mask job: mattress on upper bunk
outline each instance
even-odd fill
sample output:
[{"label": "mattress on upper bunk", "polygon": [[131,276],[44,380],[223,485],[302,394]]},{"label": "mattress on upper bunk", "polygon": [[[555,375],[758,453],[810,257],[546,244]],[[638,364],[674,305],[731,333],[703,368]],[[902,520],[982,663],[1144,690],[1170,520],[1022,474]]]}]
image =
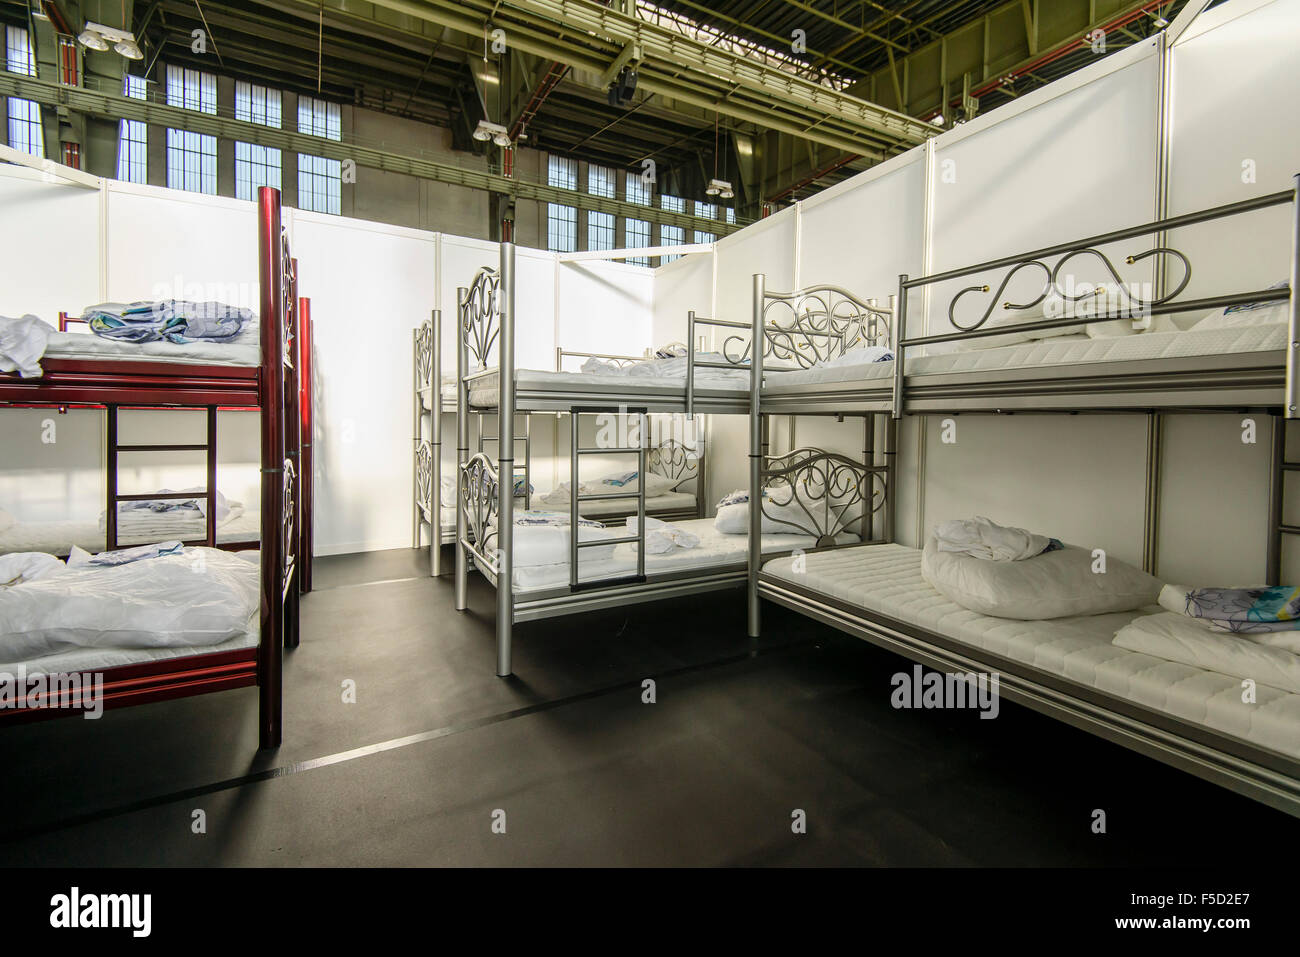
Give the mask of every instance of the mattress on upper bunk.
[{"label": "mattress on upper bunk", "polygon": [[[0,532],[0,553],[37,552],[66,555],[74,545],[91,552],[104,550],[106,543],[105,534],[97,521],[51,521],[47,522],[18,522]],[[186,520],[167,530],[170,534],[145,536],[119,531],[119,547],[155,543],[162,540],[200,540],[206,538],[206,523]],[[218,543],[257,541],[260,537],[260,513],[256,510],[245,510],[242,514],[217,527],[216,538]]]},{"label": "mattress on upper bunk", "polygon": [[1119,648],[1112,643],[1116,631],[1137,617],[1162,611],[1158,606],[1134,612],[1030,621],[988,617],[960,607],[937,592],[921,575],[921,551],[892,544],[809,553],[804,558],[804,572],[796,573],[789,557],[765,563],[763,573],[853,606],[925,628],[977,648],[1059,675],[1079,684],[1294,757],[1300,757],[1300,695],[1258,684],[1256,705],[1241,702],[1241,679]]},{"label": "mattress on upper bunk", "polygon": [[[645,571],[647,576],[731,565],[743,566],[748,559],[748,536],[721,533],[715,528],[713,519],[689,519],[670,523],[699,537],[700,543],[692,549],[676,548],[664,554],[646,554]],[[637,546],[634,542],[616,545],[612,558],[597,559],[588,554],[579,555],[579,582],[635,574],[637,565]],[[569,567],[566,561],[561,563],[518,567],[513,570],[513,580],[517,594],[569,585]],[[806,549],[816,546],[815,537],[796,534],[764,534],[760,540],[763,553],[778,553],[798,548]],[[844,534],[837,539],[842,543],[857,541],[853,535]],[[611,526],[611,530],[621,537],[627,533],[623,527]]]},{"label": "mattress on upper bunk", "polygon": [[[907,377],[996,371],[1045,367],[1187,358],[1211,358],[1230,355],[1284,350],[1288,331],[1285,322],[1254,326],[1137,334],[1094,339],[1083,335],[1064,336],[991,349],[963,349],[932,355],[908,356]],[[650,398],[684,398],[684,376],[615,376],[583,373],[516,370],[516,390],[540,392],[554,391],[635,393]],[[764,394],[807,391],[809,386],[831,384],[846,386],[867,382],[883,388],[894,373],[893,360],[821,365],[801,370],[765,370]],[[730,370],[698,369],[695,388],[740,396],[750,388],[746,378]],[[498,375],[494,371],[472,381],[469,400],[473,407],[494,407],[498,398]]]},{"label": "mattress on upper bunk", "polygon": [[250,323],[230,342],[217,342],[198,340],[183,344],[163,340],[139,343],[101,337],[89,332],[57,332],[50,335],[43,358],[48,359],[97,361],[110,360],[130,360],[187,364],[256,367],[260,362],[260,336],[257,323]]},{"label": "mattress on upper bunk", "polygon": [[[1218,356],[1283,350],[1286,344],[1287,328],[1285,322],[1254,326],[1138,334],[1094,339],[1083,335],[1058,337],[991,349],[964,349],[933,355],[908,355],[906,365],[907,377],[993,371],[1049,366]],[[872,363],[814,368],[767,377],[766,391],[779,391],[780,387],[836,382],[881,380],[894,376],[893,360]]]}]

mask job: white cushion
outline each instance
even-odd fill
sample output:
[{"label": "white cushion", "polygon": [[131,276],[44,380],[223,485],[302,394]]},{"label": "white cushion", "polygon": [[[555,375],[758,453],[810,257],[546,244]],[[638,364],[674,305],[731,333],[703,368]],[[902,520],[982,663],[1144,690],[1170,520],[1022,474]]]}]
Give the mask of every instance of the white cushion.
[{"label": "white cushion", "polygon": [[[791,488],[787,485],[766,488],[761,521],[761,532],[765,534],[807,534],[815,526],[804,508],[791,502]],[[723,533],[744,535],[749,532],[749,503],[745,501],[721,506],[717,509],[714,522],[716,530]],[[783,524],[784,520],[795,524]],[[732,496],[744,491],[738,490]]]},{"label": "white cushion", "polygon": [[939,551],[935,537],[929,537],[922,554],[922,575],[936,590],[954,602],[977,613],[1010,619],[1031,620],[1110,613],[1136,609],[1154,602],[1160,590],[1160,581],[1141,570],[1112,557],[1106,557],[1104,573],[1093,572],[1094,560],[1092,551],[1072,545],[1021,561],[993,562],[962,554]]}]

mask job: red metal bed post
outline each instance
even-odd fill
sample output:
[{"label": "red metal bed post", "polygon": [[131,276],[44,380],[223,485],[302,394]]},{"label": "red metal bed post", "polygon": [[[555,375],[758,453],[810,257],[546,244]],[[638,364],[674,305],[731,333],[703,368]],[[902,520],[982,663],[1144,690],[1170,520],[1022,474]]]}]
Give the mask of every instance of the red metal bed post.
[{"label": "red metal bed post", "polygon": [[[285,294],[285,323],[287,350],[284,357],[286,377],[284,387],[284,431],[286,471],[285,533],[283,545],[287,567],[283,597],[286,621],[284,643],[286,648],[298,647],[300,612],[299,549],[301,538],[301,419],[300,408],[301,390],[298,334],[299,330],[297,260],[290,257],[288,279]],[[284,254],[288,256],[287,243]]]},{"label": "red metal bed post", "polygon": [[282,551],[284,486],[284,340],[284,273],[280,195],[278,189],[259,187],[259,253],[261,358],[260,373],[261,445],[261,626],[258,650],[259,738],[262,749],[279,747],[282,733],[282,651],[284,627],[283,601],[284,567]]},{"label": "red metal bed post", "polygon": [[304,594],[312,591],[312,574],[314,538],[313,384],[311,303],[309,298],[300,298],[299,303],[299,352],[301,468],[299,476],[301,492],[301,519],[299,552],[298,556],[300,589]]}]

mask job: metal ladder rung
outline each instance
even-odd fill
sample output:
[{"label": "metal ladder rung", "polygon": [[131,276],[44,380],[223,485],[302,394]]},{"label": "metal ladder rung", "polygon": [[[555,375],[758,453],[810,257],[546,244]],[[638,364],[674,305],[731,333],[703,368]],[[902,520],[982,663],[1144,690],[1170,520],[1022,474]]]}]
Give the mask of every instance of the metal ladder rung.
[{"label": "metal ladder rung", "polygon": [[1294,525],[1284,525],[1286,524],[1277,526],[1277,531],[1283,534],[1300,534],[1300,526]]},{"label": "metal ladder rung", "polygon": [[174,451],[208,451],[208,444],[132,444],[130,445],[119,445],[115,448],[120,452]]},{"label": "metal ladder rung", "polygon": [[631,536],[613,539],[602,539],[588,540],[584,541],[580,539],[577,543],[577,548],[582,548],[629,543],[640,543],[640,536]]},{"label": "metal ladder rung", "polygon": [[631,498],[637,498],[641,495],[639,491],[633,492],[603,493],[590,493],[584,494],[580,493],[577,497],[578,501],[588,501],[615,500]]}]

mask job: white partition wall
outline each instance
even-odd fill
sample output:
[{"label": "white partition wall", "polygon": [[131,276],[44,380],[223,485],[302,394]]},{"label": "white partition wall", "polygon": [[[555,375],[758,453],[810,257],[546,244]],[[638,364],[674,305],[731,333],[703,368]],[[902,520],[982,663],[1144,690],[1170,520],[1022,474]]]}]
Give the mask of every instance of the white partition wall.
[{"label": "white partition wall", "polygon": [[714,244],[717,268],[714,317],[730,321],[748,322],[752,317],[752,276],[756,273],[765,273],[767,287],[774,291],[791,291],[796,285],[796,244],[798,207],[790,207],[724,238]]},{"label": "white partition wall", "polygon": [[696,253],[687,255],[654,270],[652,340],[657,346],[675,341],[684,341],[687,335],[687,315],[693,309],[698,315],[711,316],[714,305],[714,282],[715,258],[713,254]]},{"label": "white partition wall", "polygon": [[52,181],[35,170],[0,165],[0,208],[5,215],[6,227],[0,234],[0,315],[12,317],[32,313],[54,324],[60,311],[74,312],[101,300],[99,256],[102,216],[100,191]]}]

